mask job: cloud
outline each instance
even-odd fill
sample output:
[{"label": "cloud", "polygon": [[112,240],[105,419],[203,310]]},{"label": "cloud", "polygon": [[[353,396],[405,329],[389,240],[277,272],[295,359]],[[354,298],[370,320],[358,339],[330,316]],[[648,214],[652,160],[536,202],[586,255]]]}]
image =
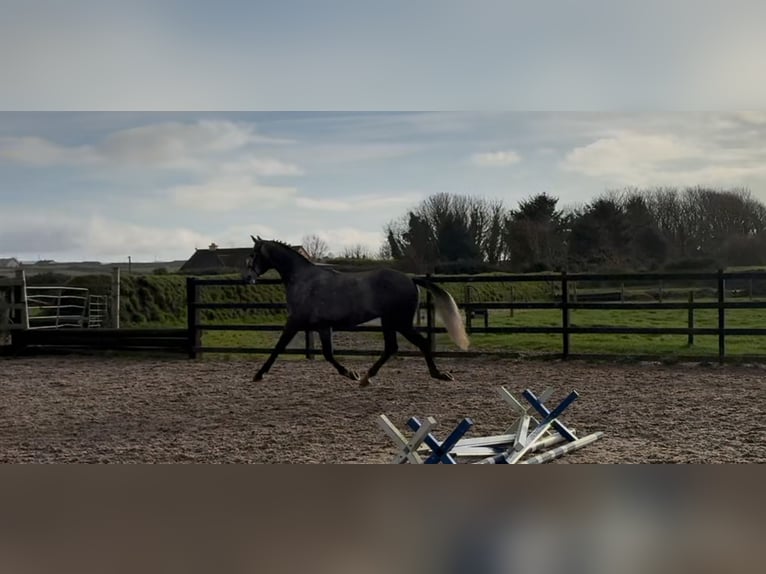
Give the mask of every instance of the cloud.
[{"label": "cloud", "polygon": [[189,123],[163,122],[124,129],[113,132],[97,143],[80,146],[65,146],[45,139],[33,137],[0,137],[0,158],[23,164],[35,166],[47,166],[100,164],[112,167],[124,167],[203,171],[247,172],[256,175],[299,175],[302,171],[296,166],[283,163],[275,159],[258,157],[247,151],[250,145],[268,143],[283,143],[287,140],[272,139],[258,134],[251,124],[214,120],[201,120]]},{"label": "cloud", "polygon": [[0,137],[0,159],[31,166],[39,167],[61,165],[81,165],[98,163],[101,159],[92,147],[86,146],[67,147],[58,145],[42,138],[34,137]]},{"label": "cloud", "polygon": [[[712,131],[685,137],[668,134],[649,134],[632,131],[621,131],[613,135],[601,138],[589,144],[571,150],[560,164],[562,170],[586,175],[611,185],[640,186],[670,185],[679,186],[703,185],[732,187],[737,186],[748,186],[766,177],[765,156],[762,146],[744,147],[741,139],[739,148],[717,141],[717,133]],[[715,127],[720,129],[730,127],[727,122],[736,120],[749,122],[760,121],[757,115],[723,118],[724,124],[718,122]]]},{"label": "cloud", "polygon": [[166,122],[121,130],[110,135],[96,147],[97,153],[106,159],[119,164],[165,167],[184,167],[193,162],[210,155],[241,149],[255,140],[256,136],[252,126],[225,121],[210,121],[203,120],[193,123]]},{"label": "cloud", "polygon": [[38,257],[59,259],[98,259],[104,261],[124,260],[129,254],[135,260],[151,260],[156,257],[171,259],[188,257],[196,246],[207,246],[212,239],[208,236],[184,227],[157,227],[134,224],[97,215],[77,217],[42,212],[34,215],[19,213],[0,216],[0,243],[7,254],[31,259]]},{"label": "cloud", "polygon": [[414,144],[404,143],[358,143],[353,145],[339,144],[323,144],[313,145],[309,148],[310,158],[314,161],[327,164],[336,163],[350,163],[391,159],[411,155],[423,149],[423,146]]},{"label": "cloud", "polygon": [[371,196],[367,195],[343,199],[302,197],[296,197],[295,202],[298,207],[306,209],[326,211],[344,212],[374,210],[388,207],[404,205],[412,203],[418,200],[421,196],[408,195],[396,196],[392,195],[380,196]]},{"label": "cloud", "polygon": [[760,126],[766,126],[766,111],[758,110],[746,110],[744,111],[736,112],[733,114],[735,118],[743,123]]},{"label": "cloud", "polygon": [[476,165],[482,167],[501,167],[513,165],[518,163],[521,161],[521,157],[517,152],[510,150],[500,151],[480,153],[473,154],[471,157],[471,162]]},{"label": "cloud", "polygon": [[303,175],[303,170],[295,164],[288,163],[272,158],[263,158],[251,156],[232,161],[221,164],[220,171],[227,174],[249,174],[257,176],[292,176]]},{"label": "cloud", "polygon": [[199,184],[182,185],[173,187],[168,192],[177,206],[196,211],[228,212],[240,210],[249,210],[256,213],[265,208],[271,208],[285,203],[298,192],[294,187],[288,187],[261,185],[251,178],[240,176],[233,176],[212,179]]},{"label": "cloud", "polygon": [[231,226],[216,234],[215,241],[220,247],[249,247],[252,245],[251,236],[260,236],[267,239],[279,238],[279,234],[272,226],[254,222],[248,224]]},{"label": "cloud", "polygon": [[671,170],[671,163],[683,160],[698,160],[704,157],[703,151],[698,147],[671,135],[657,134],[646,134],[624,131],[612,136],[601,138],[585,146],[578,147],[567,153],[560,166],[563,170],[579,173],[587,176],[625,185],[642,185],[653,183],[652,180]]}]

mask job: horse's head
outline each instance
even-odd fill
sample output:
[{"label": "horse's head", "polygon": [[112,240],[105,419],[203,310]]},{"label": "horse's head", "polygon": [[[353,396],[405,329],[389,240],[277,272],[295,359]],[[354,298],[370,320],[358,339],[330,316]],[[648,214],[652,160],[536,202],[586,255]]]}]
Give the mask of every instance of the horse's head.
[{"label": "horse's head", "polygon": [[254,245],[252,254],[247,258],[246,265],[246,270],[243,279],[250,284],[255,284],[258,277],[262,275],[272,268],[273,264],[269,255],[266,242],[258,236],[257,238],[251,235]]}]

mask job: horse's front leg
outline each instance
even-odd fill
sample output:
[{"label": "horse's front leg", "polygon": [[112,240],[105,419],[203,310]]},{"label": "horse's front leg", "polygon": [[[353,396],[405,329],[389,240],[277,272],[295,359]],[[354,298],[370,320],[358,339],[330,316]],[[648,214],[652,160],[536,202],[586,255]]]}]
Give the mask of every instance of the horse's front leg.
[{"label": "horse's front leg", "polygon": [[280,353],[282,353],[298,331],[298,330],[292,323],[286,324],[278,341],[270,356],[254,376],[253,381],[257,382],[262,380],[263,376],[271,367]]}]

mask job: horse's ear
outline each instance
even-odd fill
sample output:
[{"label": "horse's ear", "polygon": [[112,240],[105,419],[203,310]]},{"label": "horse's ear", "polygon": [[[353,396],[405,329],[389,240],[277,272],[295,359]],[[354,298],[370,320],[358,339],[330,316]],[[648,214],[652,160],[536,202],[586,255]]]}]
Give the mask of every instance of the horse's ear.
[{"label": "horse's ear", "polygon": [[256,242],[257,244],[257,239],[253,236],[251,234],[251,238],[255,244]]},{"label": "horse's ear", "polygon": [[262,238],[259,236],[257,236],[258,241],[262,241]]}]

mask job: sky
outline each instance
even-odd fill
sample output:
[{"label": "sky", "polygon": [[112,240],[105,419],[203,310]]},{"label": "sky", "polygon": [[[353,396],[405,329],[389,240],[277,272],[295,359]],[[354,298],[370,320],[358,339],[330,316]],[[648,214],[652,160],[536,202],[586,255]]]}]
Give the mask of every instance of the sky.
[{"label": "sky", "polygon": [[184,259],[213,241],[222,247],[248,245],[250,233],[297,243],[308,233],[322,236],[336,253],[358,243],[376,251],[383,238],[383,226],[434,192],[462,193],[503,200],[509,208],[535,193],[550,192],[564,205],[583,204],[609,188],[702,185],[746,188],[766,202],[766,80],[760,55],[766,52],[766,2],[659,2],[447,0],[367,2],[136,0],[129,3],[109,0],[0,0],[0,257],[61,260],[144,261]]}]

